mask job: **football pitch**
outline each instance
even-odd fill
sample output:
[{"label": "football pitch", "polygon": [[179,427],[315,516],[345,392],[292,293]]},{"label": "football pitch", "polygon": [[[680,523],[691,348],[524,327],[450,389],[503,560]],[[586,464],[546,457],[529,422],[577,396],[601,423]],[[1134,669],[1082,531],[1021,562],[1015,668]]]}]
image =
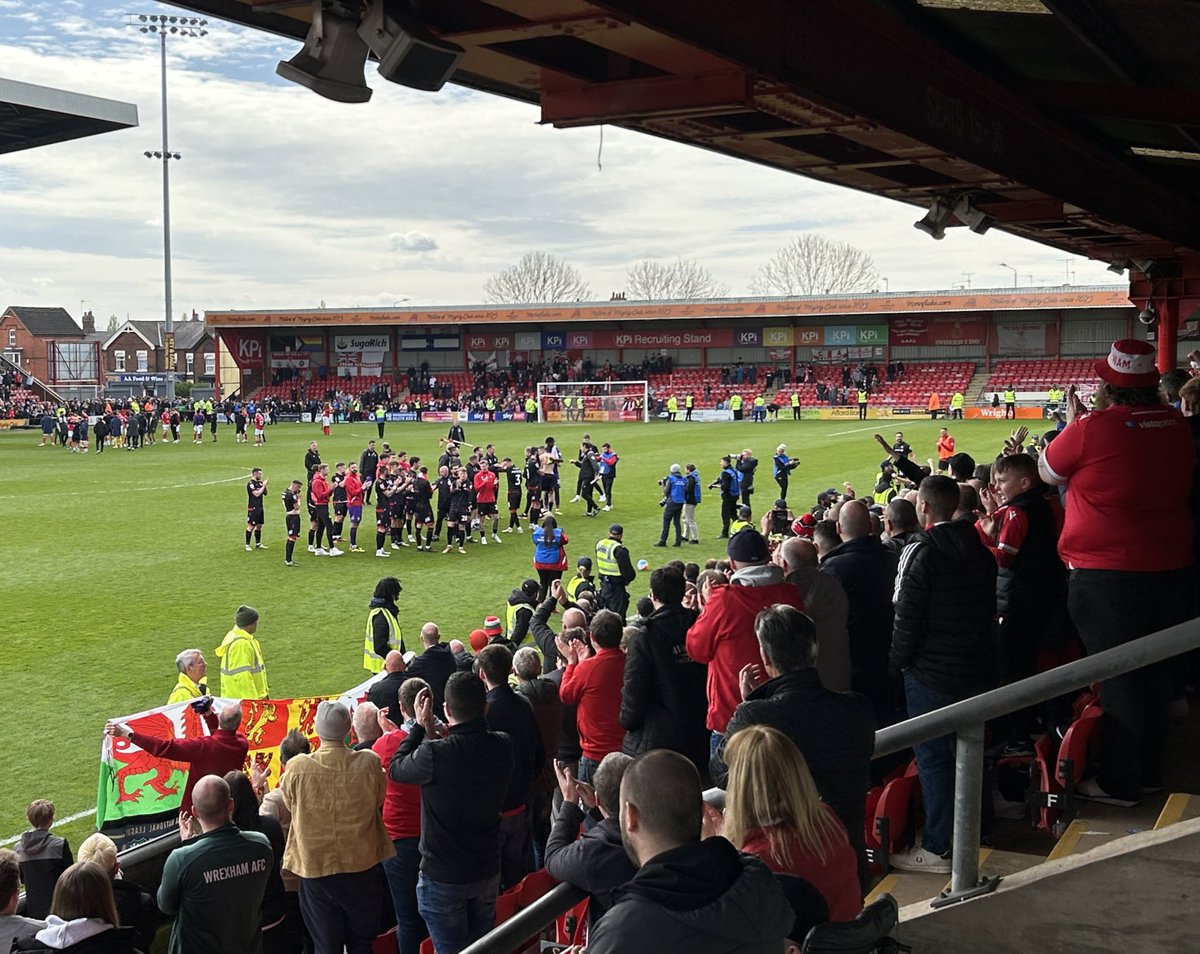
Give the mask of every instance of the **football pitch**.
[{"label": "football pitch", "polygon": [[[235,445],[233,428],[222,424],[217,443],[192,444],[187,432],[179,444],[81,455],[39,444],[40,432],[0,432],[0,503],[4,515],[3,608],[0,612],[0,843],[25,829],[24,806],[35,797],[52,798],[60,819],[93,809],[104,720],[164,704],[176,678],[173,658],[183,648],[198,647],[207,654],[210,687],[219,693],[218,662],[213,651],[231,626],[236,606],[248,602],[260,611],[259,631],[273,698],[341,692],[367,677],[360,664],[367,606],[378,578],[393,574],[401,579],[400,617],[407,648],[419,648],[419,629],[429,619],[438,623],[444,639],[463,638],[491,613],[503,617],[507,595],[533,570],[531,535],[504,534],[500,545],[468,545],[466,554],[399,550],[387,560],[374,556],[374,526],[361,527],[363,552],[317,559],[298,542],[296,568],[285,567],[282,493],[291,478],[304,479],[303,459],[309,440],[318,440],[323,462],[356,461],[375,427],[340,423],[326,439],[313,424],[283,424],[268,428],[267,446]],[[801,460],[787,496],[796,513],[813,506],[817,492],[849,481],[860,495],[870,494],[882,455],[872,436],[877,431],[890,441],[899,426],[920,461],[932,455],[940,421],[784,421],[774,423],[465,424],[469,445],[495,443],[500,456],[523,460],[524,448],[553,434],[569,461],[586,431],[596,444],[608,440],[620,456],[613,512],[584,519],[582,504],[572,504],[576,468],[564,464],[561,525],[567,534],[569,563],[593,550],[612,522],[622,523],[631,556],[656,566],[676,557],[693,562],[723,555],[717,492],[706,491],[697,513],[702,545],[652,550],[661,528],[659,480],[671,463],[697,463],[704,485],[717,477],[720,456],[750,447],[759,461],[753,518],[771,507],[777,494],[769,463],[778,443]],[[263,551],[244,551],[245,484],[252,466],[262,467],[269,481]],[[445,424],[392,424],[383,438],[395,449],[418,455],[434,469]],[[957,421],[950,424],[960,450],[988,462],[1011,429],[1004,421]],[[76,846],[93,828],[86,815],[57,829]],[[648,572],[630,588],[635,600],[648,590]],[[507,525],[501,479],[501,527]]]}]

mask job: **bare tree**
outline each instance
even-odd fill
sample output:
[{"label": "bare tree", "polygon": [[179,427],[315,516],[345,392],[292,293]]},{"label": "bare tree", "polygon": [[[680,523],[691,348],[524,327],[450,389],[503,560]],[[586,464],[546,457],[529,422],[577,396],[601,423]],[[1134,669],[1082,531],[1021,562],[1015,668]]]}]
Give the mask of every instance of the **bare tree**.
[{"label": "bare tree", "polygon": [[751,291],[761,295],[817,295],[859,292],[873,289],[879,282],[879,272],[868,252],[846,243],[838,242],[819,234],[799,235],[778,250],[772,258],[762,265],[750,284]]},{"label": "bare tree", "polygon": [[525,253],[517,264],[504,269],[484,282],[484,296],[487,303],[536,303],[586,300],[590,295],[590,288],[577,269],[563,260],[543,251]]},{"label": "bare tree", "polygon": [[119,326],[119,318],[115,313],[109,316],[107,324],[107,332],[115,332]]},{"label": "bare tree", "polygon": [[629,269],[626,281],[626,293],[629,298],[645,300],[716,298],[724,297],[728,292],[728,286],[714,278],[708,269],[693,260],[681,258],[670,265],[646,259]]}]

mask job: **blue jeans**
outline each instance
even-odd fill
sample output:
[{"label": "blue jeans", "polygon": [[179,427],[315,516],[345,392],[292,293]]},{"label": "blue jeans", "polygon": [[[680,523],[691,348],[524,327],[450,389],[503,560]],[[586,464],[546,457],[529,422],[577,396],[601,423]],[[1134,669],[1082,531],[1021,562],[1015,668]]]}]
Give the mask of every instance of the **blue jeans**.
[{"label": "blue jeans", "polygon": [[384,861],[383,866],[395,910],[397,922],[397,944],[399,954],[419,954],[420,943],[430,934],[418,910],[416,890],[420,863],[419,837],[394,840],[395,856]]},{"label": "blue jeans", "polygon": [[710,736],[710,758],[715,755],[721,747],[725,739],[725,733],[712,730]]},{"label": "blue jeans", "polygon": [[[942,856],[950,850],[952,841],[955,768],[955,748],[953,735],[947,735],[914,745],[924,806],[925,823],[922,840],[923,849]],[[910,670],[903,674],[908,718],[939,709],[956,701],[959,696],[933,690],[924,685]]]},{"label": "blue jeans", "polygon": [[499,886],[499,875],[468,884],[450,884],[431,880],[421,871],[417,886],[418,909],[428,927],[436,954],[456,954],[491,930],[495,920],[495,901]]}]

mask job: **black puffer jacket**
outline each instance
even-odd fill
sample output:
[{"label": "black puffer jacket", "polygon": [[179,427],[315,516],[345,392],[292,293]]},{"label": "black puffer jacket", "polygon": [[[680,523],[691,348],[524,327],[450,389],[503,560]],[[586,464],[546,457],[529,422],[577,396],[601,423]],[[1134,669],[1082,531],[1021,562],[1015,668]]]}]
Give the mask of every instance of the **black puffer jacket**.
[{"label": "black puffer jacket", "polygon": [[1039,483],[1028,491],[1011,499],[1007,505],[1021,510],[1026,518],[1028,528],[1013,565],[999,568],[997,590],[997,614],[1004,626],[1019,626],[1032,632],[1034,644],[1042,644],[1042,634],[1051,635],[1071,628],[1065,614],[1068,574],[1057,549],[1059,532],[1058,519],[1061,512],[1046,494],[1057,492],[1043,484]]},{"label": "black puffer jacket", "polygon": [[644,864],[630,882],[615,892],[615,903],[591,933],[587,954],[662,954],[666,952],[687,952],[691,954],[775,954],[783,949],[783,942],[793,928],[796,915],[775,878],[756,857],[739,854],[725,838],[715,837],[663,852]]},{"label": "black puffer jacket", "polygon": [[974,525],[963,521],[949,521],[938,524],[921,533],[903,551],[896,579],[894,632],[888,667],[894,677],[909,669],[927,688],[964,697],[989,688],[995,677],[993,627],[996,609],[996,562],[979,537]]},{"label": "black puffer jacket", "polygon": [[690,660],[686,647],[687,632],[699,614],[678,604],[667,604],[654,611],[647,619],[645,628],[630,641],[626,659],[619,717],[621,724],[627,731],[623,746],[624,753],[636,756],[653,749],[666,748],[678,752],[693,761],[703,778],[707,768],[709,733],[705,727],[707,666]]}]

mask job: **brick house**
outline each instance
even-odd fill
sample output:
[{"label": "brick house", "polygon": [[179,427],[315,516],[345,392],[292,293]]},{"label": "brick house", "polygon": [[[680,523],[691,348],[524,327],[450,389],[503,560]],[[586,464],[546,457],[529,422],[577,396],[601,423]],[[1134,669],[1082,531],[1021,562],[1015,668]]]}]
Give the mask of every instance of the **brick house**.
[{"label": "brick house", "polygon": [[[126,320],[103,341],[103,361],[106,378],[111,382],[120,382],[122,375],[160,375],[166,372],[164,323],[159,321]],[[216,365],[215,341],[202,320],[178,321],[174,324],[175,344],[175,370],[177,379],[202,384],[211,384],[215,381]]]},{"label": "brick house", "polygon": [[[72,363],[65,359],[86,342],[86,331],[61,307],[8,306],[0,316],[0,353],[37,379],[50,384],[63,383],[69,384],[86,379],[95,384],[95,373],[80,376],[64,365]],[[60,341],[65,348],[54,347]]]}]

